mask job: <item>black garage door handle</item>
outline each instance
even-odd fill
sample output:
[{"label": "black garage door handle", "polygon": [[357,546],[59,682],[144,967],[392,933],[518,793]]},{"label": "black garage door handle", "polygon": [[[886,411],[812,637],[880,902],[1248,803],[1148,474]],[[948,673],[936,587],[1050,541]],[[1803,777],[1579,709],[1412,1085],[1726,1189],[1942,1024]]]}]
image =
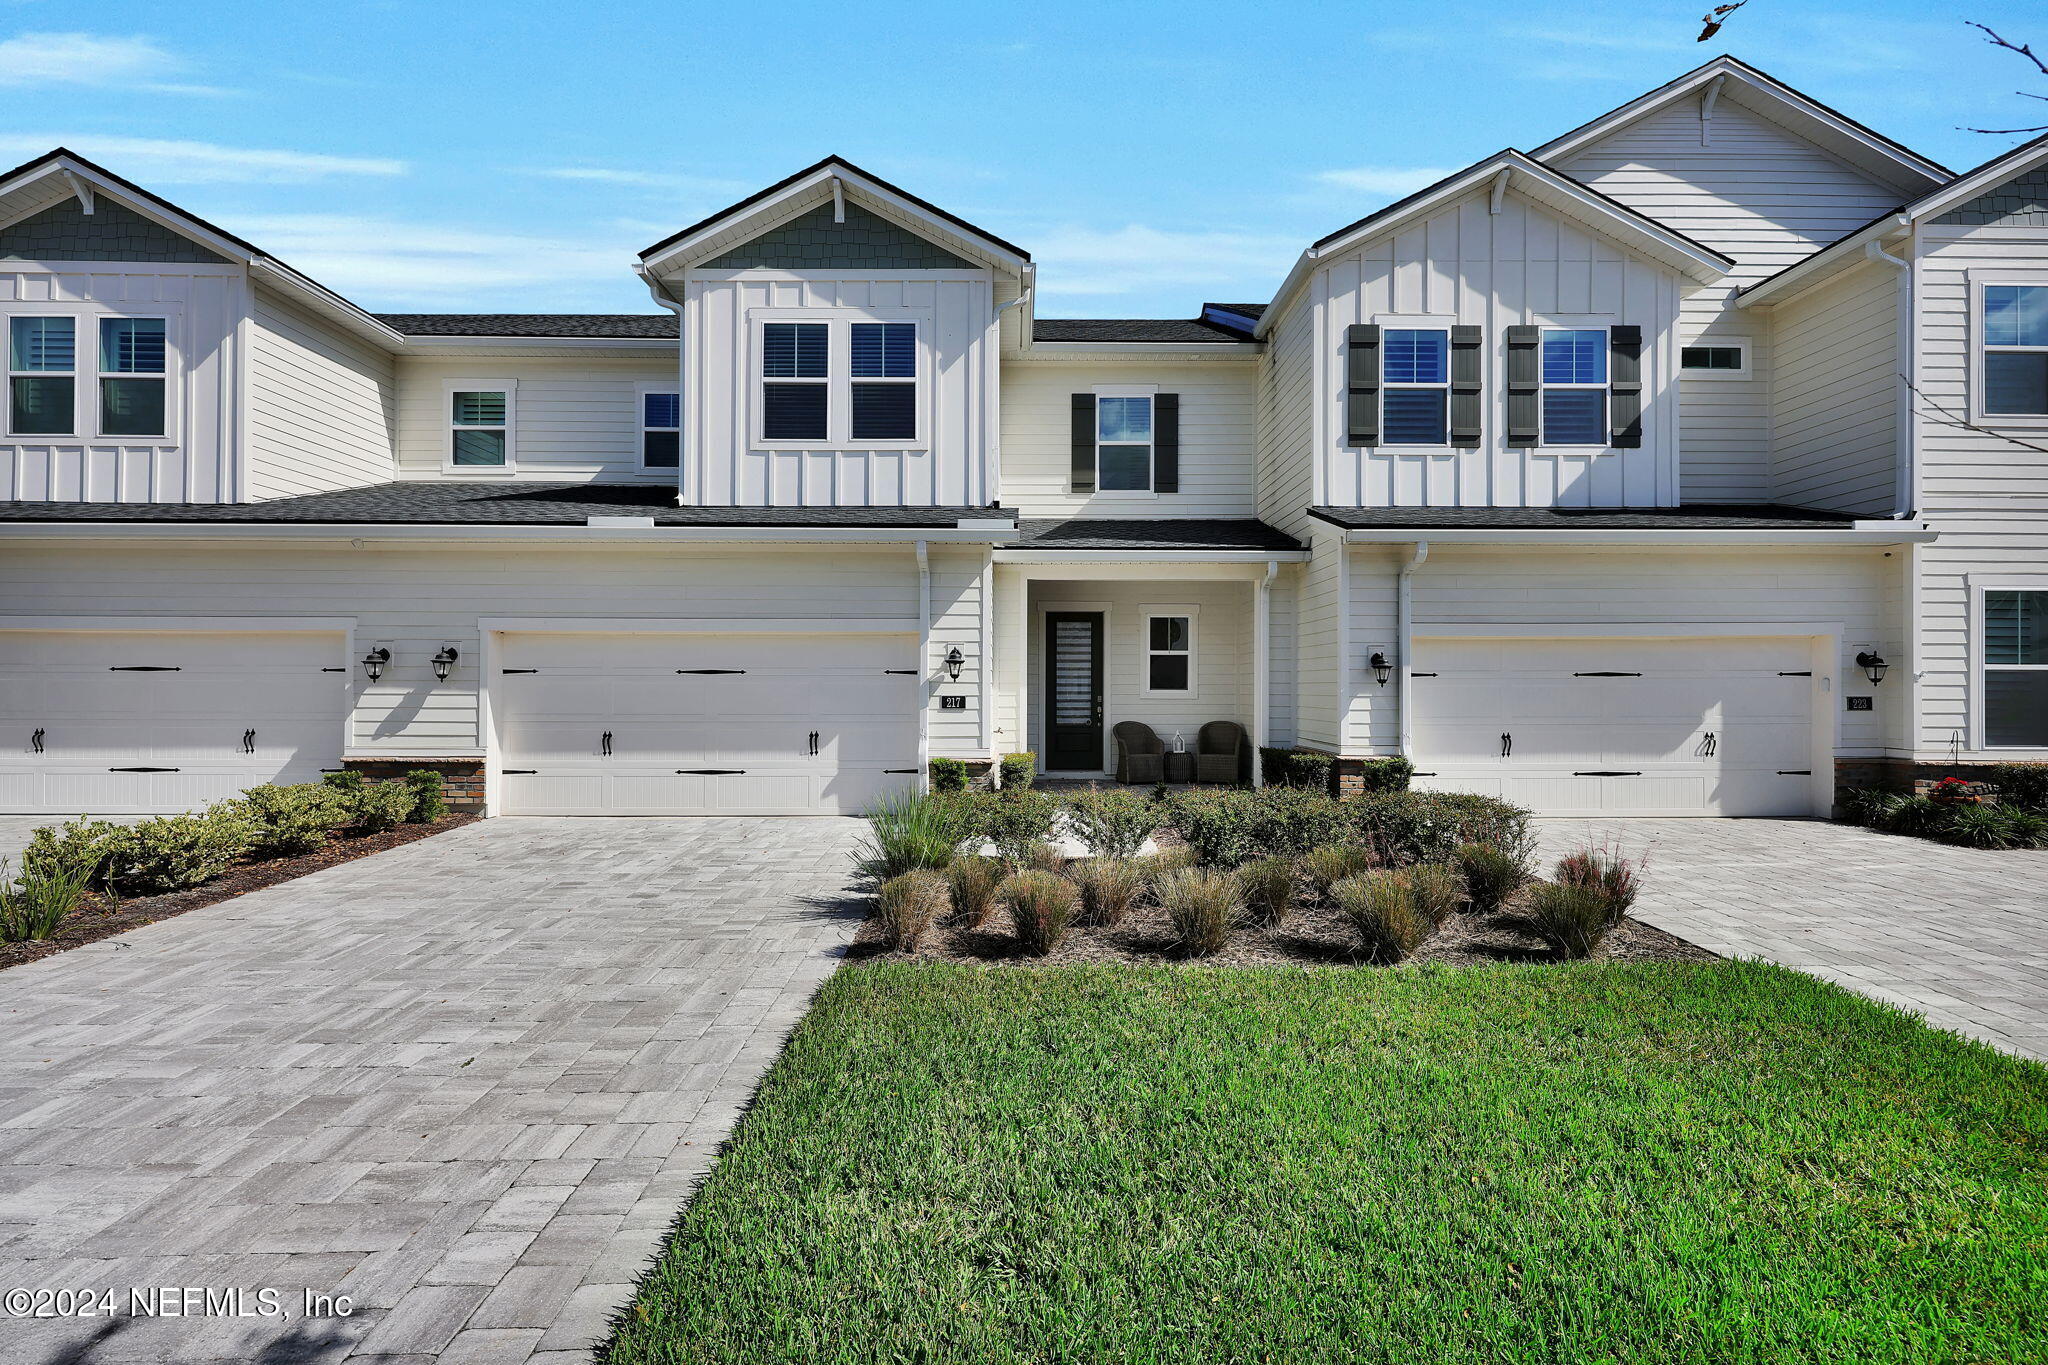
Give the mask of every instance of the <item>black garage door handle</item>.
[{"label": "black garage door handle", "polygon": [[138,767],[110,767],[108,772],[127,773],[148,773],[177,772],[182,770],[175,767],[136,766]]},{"label": "black garage door handle", "polygon": [[744,775],[747,770],[737,769],[681,769],[675,771],[677,775]]},{"label": "black garage door handle", "polygon": [[1621,770],[1587,770],[1585,771],[1575,771],[1573,775],[1578,776],[1638,776],[1643,774],[1640,770],[1631,771]]}]

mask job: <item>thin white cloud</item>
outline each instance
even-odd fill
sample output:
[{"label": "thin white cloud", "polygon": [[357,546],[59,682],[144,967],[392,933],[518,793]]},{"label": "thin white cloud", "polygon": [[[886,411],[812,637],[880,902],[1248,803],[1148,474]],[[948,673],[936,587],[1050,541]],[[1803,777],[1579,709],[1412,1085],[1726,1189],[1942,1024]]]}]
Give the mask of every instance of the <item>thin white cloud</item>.
[{"label": "thin white cloud", "polygon": [[1314,178],[1319,183],[1333,188],[1370,194],[1398,197],[1412,193],[1438,181],[1453,173],[1454,168],[1362,166],[1329,170],[1317,173]]},{"label": "thin white cloud", "polygon": [[552,179],[613,185],[658,191],[700,194],[734,194],[743,192],[745,187],[740,181],[680,173],[586,166],[530,168],[525,174]]},{"label": "thin white cloud", "polygon": [[36,133],[0,135],[0,160],[30,158],[61,144],[107,166],[126,177],[146,184],[303,183],[340,176],[392,177],[405,174],[409,168],[402,160],[280,150],[229,147],[211,143],[93,134]]},{"label": "thin white cloud", "polygon": [[1111,230],[1067,226],[1031,237],[1042,291],[1055,296],[1086,296],[1098,298],[1169,290],[1192,300],[1243,295],[1262,298],[1300,250],[1300,243],[1285,237],[1233,231],[1179,232],[1133,224]]},{"label": "thin white cloud", "polygon": [[0,87],[35,88],[63,86],[134,89],[154,93],[217,95],[233,93],[220,88],[172,79],[187,70],[188,63],[146,36],[103,36],[80,32],[24,33],[0,42]]}]

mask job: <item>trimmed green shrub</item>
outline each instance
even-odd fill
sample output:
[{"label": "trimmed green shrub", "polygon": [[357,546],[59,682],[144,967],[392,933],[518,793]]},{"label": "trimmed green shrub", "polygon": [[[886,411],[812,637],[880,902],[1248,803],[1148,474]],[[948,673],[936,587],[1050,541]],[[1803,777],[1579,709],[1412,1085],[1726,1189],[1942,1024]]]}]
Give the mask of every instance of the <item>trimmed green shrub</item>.
[{"label": "trimmed green shrub", "polygon": [[994,906],[997,892],[1005,874],[1005,867],[998,860],[977,855],[955,857],[945,870],[953,914],[958,921],[974,929],[983,926]]},{"label": "trimmed green shrub", "polygon": [[1431,926],[1415,903],[1405,873],[1398,870],[1377,870],[1342,880],[1331,886],[1330,898],[1358,935],[1361,953],[1368,961],[1389,965],[1409,955],[1428,936]]},{"label": "trimmed green shrub", "polygon": [[1204,865],[1232,868],[1259,856],[1297,855],[1334,840],[1347,823],[1344,805],[1320,793],[1290,788],[1269,788],[1258,790],[1201,790],[1176,793],[1163,804],[1164,820],[1195,852]]},{"label": "trimmed green shrub", "polygon": [[239,802],[224,802],[198,814],[155,817],[123,829],[109,853],[107,878],[114,889],[126,895],[149,896],[190,889],[216,878],[246,855],[258,830]]},{"label": "trimmed green shrub", "polygon": [[1584,958],[1590,954],[1616,922],[1608,899],[1598,890],[1588,886],[1538,882],[1530,893],[1527,903],[1527,921],[1534,932],[1559,955],[1568,958]]},{"label": "trimmed green shrub", "polygon": [[1098,858],[1073,865],[1068,874],[1078,891],[1081,904],[1081,923],[1112,926],[1122,923],[1147,889],[1146,869],[1126,858]]},{"label": "trimmed green shrub", "polygon": [[1996,788],[2001,804],[2048,812],[2048,763],[2000,763],[1991,766],[1986,779]]},{"label": "trimmed green shrub", "polygon": [[1465,889],[1462,876],[1454,867],[1437,864],[1421,864],[1405,870],[1411,899],[1417,911],[1434,930],[1460,908],[1465,900]]},{"label": "trimmed green shrub", "polygon": [[1031,751],[1004,754],[999,761],[999,786],[1006,791],[1023,791],[1032,787],[1037,773],[1037,754]]},{"label": "trimmed green shrub", "polygon": [[1455,850],[1455,864],[1462,879],[1465,897],[1475,913],[1485,915],[1499,911],[1531,878],[1532,872],[1524,855],[1488,844],[1464,843]]},{"label": "trimmed green shrub", "polygon": [[1241,908],[1236,878],[1229,873],[1200,869],[1188,869],[1168,875],[1158,884],[1157,896],[1175,930],[1179,950],[1191,956],[1210,956],[1223,949]]},{"label": "trimmed green shrub", "polygon": [[22,857],[23,877],[64,878],[76,873],[83,875],[87,885],[103,884],[108,862],[126,831],[124,827],[112,822],[91,820],[82,815],[69,823],[36,829]]},{"label": "trimmed green shrub", "polygon": [[414,806],[408,819],[410,823],[426,824],[435,823],[445,818],[449,812],[445,796],[446,781],[443,774],[436,770],[419,769],[406,772],[402,780],[414,797]]},{"label": "trimmed green shrub", "polygon": [[1249,862],[1237,870],[1240,897],[1253,920],[1263,928],[1274,929],[1284,924],[1292,907],[1298,876],[1295,861],[1282,857],[1268,857]]},{"label": "trimmed green shrub", "polygon": [[321,780],[324,784],[343,792],[350,793],[360,792],[366,785],[364,776],[360,771],[345,769],[339,771],[324,773]]},{"label": "trimmed green shrub", "polygon": [[1327,899],[1336,883],[1372,870],[1378,859],[1371,848],[1358,844],[1329,844],[1312,849],[1302,858],[1302,866],[1318,899]]},{"label": "trimmed green shrub", "polygon": [[929,767],[931,789],[936,792],[951,792],[966,791],[968,784],[968,768],[965,762],[956,758],[938,757],[930,760]]},{"label": "trimmed green shrub", "polygon": [[1034,848],[1052,838],[1060,809],[1059,802],[1049,795],[1022,788],[1006,788],[977,805],[985,822],[980,832],[995,848],[997,855],[1015,867],[1028,867]]},{"label": "trimmed green shrub", "polygon": [[881,928],[883,944],[892,949],[914,950],[923,936],[946,908],[948,901],[947,880],[939,873],[925,868],[904,873],[883,883],[878,890],[875,916]]},{"label": "trimmed green shrub", "polygon": [[882,797],[867,813],[869,831],[855,850],[856,870],[880,883],[920,869],[942,870],[950,864],[965,836],[966,821],[961,806],[941,799],[918,794],[899,794]]},{"label": "trimmed green shrub", "polygon": [[391,781],[369,782],[351,797],[351,824],[361,833],[381,833],[390,831],[405,823],[415,807],[416,799],[412,789],[403,782]]},{"label": "trimmed green shrub", "polygon": [[25,868],[18,886],[9,878],[7,865],[0,861],[0,943],[49,940],[86,898],[96,866],[87,860],[75,860],[69,863]]},{"label": "trimmed green shrub", "polygon": [[1952,807],[1934,801],[1924,795],[1903,796],[1886,809],[1875,827],[1890,833],[1921,837],[1934,837],[1947,823]]},{"label": "trimmed green shrub", "polygon": [[1607,908],[1610,925],[1619,921],[1633,905],[1639,890],[1638,866],[1636,861],[1605,849],[1585,849],[1567,855],[1556,864],[1553,875],[1555,881],[1560,885],[1582,889],[1598,897]]},{"label": "trimmed green shrub", "polygon": [[1072,832],[1097,858],[1120,859],[1133,858],[1160,823],[1161,813],[1152,800],[1128,790],[1090,788],[1065,799],[1066,821]]},{"label": "trimmed green shrub", "polygon": [[1950,808],[1946,819],[1933,833],[1942,842],[1967,847],[1997,850],[2041,848],[2048,845],[2048,817],[2024,807],[1987,804],[1956,805]]},{"label": "trimmed green shrub", "polygon": [[1415,765],[1406,758],[1396,756],[1366,760],[1360,765],[1359,778],[1361,794],[1369,794],[1405,792],[1409,789]]},{"label": "trimmed green shrub", "polygon": [[1842,822],[1868,827],[1882,828],[1898,805],[1907,800],[1903,794],[1872,788],[1842,788],[1837,795],[1837,804]]},{"label": "trimmed green shrub", "polygon": [[241,802],[254,827],[249,852],[255,857],[288,857],[304,855],[325,845],[335,830],[353,823],[359,792],[354,797],[322,782],[291,785],[261,785],[244,791]]},{"label": "trimmed green shrub", "polygon": [[1324,794],[1333,794],[1333,778],[1335,759],[1333,755],[1316,750],[1272,748],[1259,749],[1260,774],[1265,787],[1286,787],[1313,791]]},{"label": "trimmed green shrub", "polygon": [[1057,945],[1076,915],[1079,903],[1078,893],[1070,882],[1052,872],[1029,870],[1017,873],[1002,884],[999,895],[1011,918],[1015,934],[1026,951],[1037,956],[1046,955]]}]

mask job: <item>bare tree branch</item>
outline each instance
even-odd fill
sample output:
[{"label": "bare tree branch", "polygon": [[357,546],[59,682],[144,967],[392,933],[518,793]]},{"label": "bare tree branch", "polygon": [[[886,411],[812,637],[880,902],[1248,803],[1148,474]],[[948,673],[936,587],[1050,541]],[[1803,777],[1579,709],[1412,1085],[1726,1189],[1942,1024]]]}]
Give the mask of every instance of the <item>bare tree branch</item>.
[{"label": "bare tree branch", "polygon": [[1729,16],[1747,4],[1749,0],[1732,0],[1732,3],[1718,5],[1702,17],[1703,29],[1696,41],[1703,42],[1710,40],[1717,34]]},{"label": "bare tree branch", "polygon": [[2038,125],[2040,126],[1995,129],[1966,126],[1964,130],[1975,133],[1993,135],[2026,134],[2032,134],[2048,132],[2048,125]]},{"label": "bare tree branch", "polygon": [[1986,25],[1972,21],[1965,21],[1968,26],[1976,28],[1987,35],[1987,40],[1991,45],[2011,51],[2032,63],[2041,74],[2048,75],[2048,62],[2034,52],[2029,44],[2015,44],[2007,40]]},{"label": "bare tree branch", "polygon": [[1902,374],[1899,378],[1916,398],[1934,412],[1928,418],[1935,422],[1999,440],[2023,449],[2048,454],[2048,446],[2024,440],[1987,428],[1956,415],[1953,411],[1925,394],[1909,377]]}]

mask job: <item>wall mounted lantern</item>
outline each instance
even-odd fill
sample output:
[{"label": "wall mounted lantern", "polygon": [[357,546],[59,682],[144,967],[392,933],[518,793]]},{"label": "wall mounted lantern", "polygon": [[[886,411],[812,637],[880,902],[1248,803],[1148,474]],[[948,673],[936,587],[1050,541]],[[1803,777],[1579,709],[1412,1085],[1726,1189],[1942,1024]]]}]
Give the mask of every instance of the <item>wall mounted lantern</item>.
[{"label": "wall mounted lantern", "polygon": [[964,664],[964,656],[958,645],[949,648],[944,660],[948,680],[957,682],[961,675]]},{"label": "wall mounted lantern", "polygon": [[392,656],[389,647],[379,646],[370,650],[361,660],[361,665],[369,681],[375,683],[380,679],[386,667],[390,663]]},{"label": "wall mounted lantern", "polygon": [[1874,650],[1866,650],[1858,654],[1855,661],[1863,670],[1873,686],[1881,683],[1889,666],[1888,662]]},{"label": "wall mounted lantern", "polygon": [[1383,652],[1375,651],[1368,661],[1378,684],[1383,687],[1387,685],[1394,670],[1394,665]]},{"label": "wall mounted lantern", "polygon": [[459,651],[452,645],[444,645],[432,658],[431,662],[437,681],[447,681],[459,657]]}]

